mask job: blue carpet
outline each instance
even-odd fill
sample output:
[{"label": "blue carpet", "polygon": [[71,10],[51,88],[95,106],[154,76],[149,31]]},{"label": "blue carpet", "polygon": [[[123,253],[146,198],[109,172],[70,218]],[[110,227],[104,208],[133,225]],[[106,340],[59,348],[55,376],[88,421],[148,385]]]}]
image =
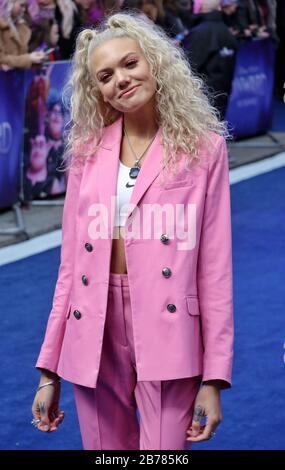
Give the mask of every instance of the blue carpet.
[{"label": "blue carpet", "polygon": [[[285,299],[284,285],[285,257],[284,247],[285,177],[285,167],[232,186],[235,317],[236,333],[233,389],[222,393],[223,420],[214,439],[208,442],[194,445],[194,449],[285,449],[284,423],[285,419],[285,367],[284,363],[285,323],[284,311]],[[0,439],[2,449],[81,449],[81,441],[70,383],[63,384],[61,407],[66,413],[65,421],[55,434],[41,434],[30,425],[31,415],[30,409],[39,377],[34,365],[41,343],[53,293],[59,260],[59,249],[55,249],[0,268],[0,289],[2,305],[0,354],[1,358],[2,397]]]}]

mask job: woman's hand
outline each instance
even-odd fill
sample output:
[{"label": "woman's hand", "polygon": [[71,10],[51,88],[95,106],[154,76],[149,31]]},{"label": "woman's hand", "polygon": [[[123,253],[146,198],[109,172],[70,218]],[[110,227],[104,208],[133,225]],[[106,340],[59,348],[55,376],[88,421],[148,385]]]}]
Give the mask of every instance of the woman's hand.
[{"label": "woman's hand", "polygon": [[[204,384],[199,391],[196,398],[194,408],[193,418],[191,426],[187,433],[188,437],[186,439],[187,441],[198,442],[210,439],[223,418],[222,417],[220,399],[220,388],[218,385]],[[201,421],[202,416],[206,416],[206,425],[202,426]]]},{"label": "woman's hand", "polygon": [[42,51],[33,51],[35,52],[31,52],[29,55],[32,62],[32,63],[39,64],[43,62],[46,58],[46,56],[44,52]]},{"label": "woman's hand", "polygon": [[[54,383],[40,388],[36,393],[32,407],[32,413],[35,420],[39,420],[39,424],[37,425],[37,429],[44,432],[52,432],[56,430],[64,418],[64,411],[59,411],[60,385],[60,380],[54,380]],[[51,379],[44,376],[42,376],[39,386],[51,381]]]}]

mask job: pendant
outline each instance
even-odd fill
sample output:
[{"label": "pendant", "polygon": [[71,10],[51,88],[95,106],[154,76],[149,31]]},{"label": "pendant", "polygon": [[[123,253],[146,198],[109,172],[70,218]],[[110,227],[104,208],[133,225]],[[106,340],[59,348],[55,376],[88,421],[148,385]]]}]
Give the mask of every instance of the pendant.
[{"label": "pendant", "polygon": [[129,170],[129,175],[131,179],[137,178],[138,175],[140,170],[140,167],[135,165],[136,166],[131,167],[130,172]]}]

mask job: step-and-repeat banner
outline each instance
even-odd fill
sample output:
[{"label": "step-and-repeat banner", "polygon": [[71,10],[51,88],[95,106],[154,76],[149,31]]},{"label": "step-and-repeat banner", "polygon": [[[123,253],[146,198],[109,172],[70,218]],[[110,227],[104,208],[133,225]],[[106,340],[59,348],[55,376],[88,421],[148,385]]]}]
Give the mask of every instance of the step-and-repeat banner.
[{"label": "step-and-repeat banner", "polygon": [[25,71],[16,71],[0,72],[0,208],[9,207],[19,199],[26,201],[56,196],[65,193],[66,187],[66,173],[63,169],[62,161],[64,149],[64,127],[70,118],[62,100],[62,92],[68,76],[69,62],[50,63]]},{"label": "step-and-repeat banner", "polygon": [[275,59],[275,44],[269,39],[264,40],[251,40],[241,44],[237,56],[235,74],[232,86],[232,91],[226,116],[226,118],[232,131],[233,136],[237,139],[263,134],[270,129],[272,120],[272,111]]},{"label": "step-and-repeat banner", "polygon": [[28,200],[63,194],[66,189],[66,173],[63,168],[64,139],[63,135],[65,125],[69,117],[63,105],[62,96],[62,91],[66,81],[69,65],[65,62],[43,66],[36,70],[30,70],[26,73],[25,82],[25,114],[23,140],[23,199]]},{"label": "step-and-repeat banner", "polygon": [[[66,188],[66,172],[62,171],[62,159],[64,148],[63,129],[69,117],[62,103],[62,91],[67,79],[69,68],[69,62],[59,62],[36,67],[34,70],[0,72],[0,208],[11,206],[19,197],[26,201],[34,199],[50,197],[64,193]],[[230,124],[234,137],[239,138],[257,135],[266,132],[271,127],[274,74],[275,48],[271,40],[248,41],[241,45],[237,57],[237,62],[232,92],[226,117]]]},{"label": "step-and-repeat banner", "polygon": [[24,118],[24,81],[25,77],[24,72],[13,70],[6,72],[0,72],[0,208],[10,206],[17,201],[20,188],[19,184],[20,176],[21,153],[23,138],[22,134]]}]

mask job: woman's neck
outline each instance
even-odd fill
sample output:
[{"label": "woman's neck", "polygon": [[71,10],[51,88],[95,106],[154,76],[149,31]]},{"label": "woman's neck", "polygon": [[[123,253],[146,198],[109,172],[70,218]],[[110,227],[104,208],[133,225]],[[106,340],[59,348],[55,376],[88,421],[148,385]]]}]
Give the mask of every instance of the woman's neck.
[{"label": "woman's neck", "polygon": [[136,115],[132,114],[124,114],[123,118],[123,122],[124,128],[126,128],[129,136],[133,138],[144,139],[150,139],[154,136],[157,131],[159,127],[155,118],[155,116],[148,116],[148,117],[140,115]]}]

